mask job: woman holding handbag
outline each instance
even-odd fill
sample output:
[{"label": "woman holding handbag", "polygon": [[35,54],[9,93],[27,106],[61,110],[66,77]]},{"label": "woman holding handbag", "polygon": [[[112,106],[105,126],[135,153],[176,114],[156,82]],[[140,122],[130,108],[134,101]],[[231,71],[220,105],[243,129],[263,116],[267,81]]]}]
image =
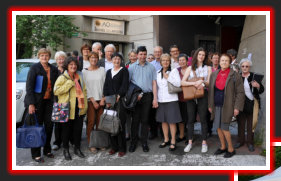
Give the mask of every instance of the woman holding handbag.
[{"label": "woman holding handbag", "polygon": [[247,141],[248,149],[251,153],[255,150],[254,145],[254,138],[253,119],[255,114],[256,119],[258,118],[258,114],[260,106],[260,96],[258,96],[264,92],[264,87],[261,82],[262,81],[255,80],[255,73],[251,72],[250,71],[252,65],[252,61],[246,58],[245,58],[240,61],[240,67],[242,71],[242,77],[244,84],[245,95],[245,99],[244,108],[237,118],[238,126],[238,138],[237,142],[234,146],[236,149],[244,145],[245,139],[245,125],[247,121]]},{"label": "woman holding handbag", "polygon": [[[168,145],[170,145],[169,150],[172,151],[176,150],[176,133],[177,129],[176,124],[177,123],[181,122],[182,120],[180,112],[177,93],[169,93],[168,90],[168,78],[170,77],[171,67],[171,58],[169,54],[162,54],[160,58],[160,63],[162,67],[162,68],[157,74],[157,88],[158,104],[159,106],[156,113],[156,121],[162,123],[162,128],[164,136],[164,142],[158,146],[160,147],[158,148],[163,148],[167,146]],[[169,129],[170,127],[171,138],[171,142],[169,139]],[[179,82],[180,84],[180,79],[178,74],[179,73],[175,72],[178,76]]]},{"label": "woman holding handbag", "polygon": [[[206,89],[208,86],[211,73],[211,67],[207,66],[206,63],[207,59],[206,52],[203,48],[198,48],[195,52],[192,61],[192,65],[188,67],[183,78],[182,79],[181,85],[184,86],[193,86],[198,89],[204,89],[204,93],[203,97],[187,101],[188,126],[188,145],[185,147],[184,152],[189,152],[192,148],[192,144],[194,128],[194,124],[196,117],[198,111],[199,114],[201,126],[202,138],[202,147],[201,152],[205,154],[208,150],[207,141],[206,143],[207,137],[207,123],[206,119],[208,108],[208,94]],[[187,81],[197,77],[203,78],[194,82],[189,81]]]},{"label": "woman holding handbag", "polygon": [[[56,67],[48,63],[51,57],[51,53],[48,49],[42,48],[38,52],[39,63],[32,65],[28,73],[26,84],[26,94],[24,102],[29,114],[36,114],[39,122],[39,124],[44,124],[45,129],[46,133],[46,143],[43,150],[43,154],[49,158],[54,158],[54,156],[51,152],[51,139],[53,128],[53,123],[51,122],[51,118],[53,102],[54,97],[53,92],[53,88],[56,80],[58,76],[58,71]],[[44,162],[44,160],[41,156],[41,147],[37,148],[31,148],[31,154],[33,159],[37,162]]]},{"label": "woman holding handbag", "polygon": [[73,139],[74,145],[74,154],[82,158],[86,157],[85,156],[80,149],[81,136],[82,132],[83,124],[83,119],[87,111],[88,104],[87,103],[87,96],[86,87],[84,82],[80,71],[78,71],[78,66],[79,68],[78,61],[73,57],[68,57],[65,62],[64,67],[65,71],[57,80],[54,87],[54,93],[58,98],[58,103],[70,103],[69,118],[68,122],[62,123],[62,133],[63,149],[64,147],[63,153],[66,160],[72,160],[71,156],[69,152],[69,143],[71,135]]},{"label": "woman holding handbag", "polygon": [[[216,129],[220,140],[221,146],[214,154],[217,155],[225,153],[224,157],[229,158],[235,155],[235,151],[233,147],[231,139],[231,135],[229,129],[230,122],[243,110],[245,95],[243,83],[241,76],[236,72],[230,68],[231,61],[231,57],[227,54],[222,54],[220,58],[220,65],[221,69],[219,69],[212,73],[210,80],[209,88],[208,105],[209,112],[211,113],[211,119],[214,120],[214,129]],[[226,143],[227,141],[228,148],[226,148]]]},{"label": "woman holding handbag", "polygon": [[[120,130],[118,134],[110,137],[111,146],[111,150],[109,151],[109,155],[113,155],[114,154],[118,151],[118,156],[121,157],[125,155],[126,151],[125,125],[126,121],[126,111],[122,104],[122,102],[120,99],[124,97],[128,89],[129,81],[129,74],[127,68],[122,67],[120,66],[123,59],[122,55],[118,53],[114,53],[111,57],[113,62],[113,68],[108,70],[106,74],[106,77],[104,85],[103,93],[106,98],[112,97],[116,97],[116,99],[112,101],[109,102],[110,99],[106,99],[106,107],[109,108],[113,107],[117,107],[117,112],[119,112],[119,118],[121,121],[121,126]],[[113,105],[112,102],[115,102],[116,105]]]},{"label": "woman holding handbag", "polygon": [[[99,121],[104,109],[105,102],[105,98],[103,96],[103,88],[105,80],[105,71],[104,67],[98,67],[97,64],[99,57],[98,53],[92,52],[89,55],[90,66],[82,71],[87,90],[88,105],[87,118],[88,116],[87,131],[86,130],[87,135],[88,143],[90,143],[90,135],[95,126],[97,131],[98,129]],[[92,153],[96,153],[97,151],[96,147],[91,147],[90,150]]]}]

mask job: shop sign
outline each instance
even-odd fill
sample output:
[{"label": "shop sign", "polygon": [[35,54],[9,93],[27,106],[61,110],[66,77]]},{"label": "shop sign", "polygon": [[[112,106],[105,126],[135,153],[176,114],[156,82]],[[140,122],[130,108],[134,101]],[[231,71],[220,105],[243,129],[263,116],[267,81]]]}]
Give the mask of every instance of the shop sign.
[{"label": "shop sign", "polygon": [[92,25],[92,31],[95,32],[101,33],[114,34],[119,34],[124,35],[125,22],[124,21],[120,21],[104,19],[93,18]]}]

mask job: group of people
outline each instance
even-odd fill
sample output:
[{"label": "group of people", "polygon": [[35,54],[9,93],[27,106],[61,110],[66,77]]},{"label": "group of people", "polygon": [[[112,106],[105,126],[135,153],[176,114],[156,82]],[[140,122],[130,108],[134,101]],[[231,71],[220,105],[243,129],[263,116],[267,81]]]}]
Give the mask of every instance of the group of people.
[{"label": "group of people", "polygon": [[[50,158],[54,158],[52,150],[59,150],[62,144],[65,160],[72,160],[69,150],[69,142],[74,146],[74,154],[82,158],[86,157],[80,148],[83,125],[83,119],[87,119],[86,131],[88,143],[90,142],[90,134],[93,129],[98,130],[99,120],[105,109],[114,107],[118,110],[122,128],[117,135],[110,136],[111,148],[108,155],[118,153],[119,157],[125,156],[127,149],[126,141],[130,140],[129,152],[135,152],[140,141],[144,153],[149,151],[148,139],[154,139],[159,133],[158,127],[162,127],[160,132],[163,136],[163,142],[159,144],[159,148],[169,147],[170,152],[177,149],[176,143],[186,140],[186,146],[183,152],[189,152],[192,148],[194,136],[194,124],[199,117],[201,125],[202,143],[201,153],[206,153],[208,149],[207,139],[213,128],[217,131],[220,142],[220,146],[214,154],[224,154],[225,159],[231,157],[235,154],[235,150],[245,144],[245,122],[247,122],[247,141],[249,150],[254,151],[253,133],[252,129],[253,113],[257,111],[254,105],[261,100],[259,96],[264,90],[263,85],[253,79],[253,74],[250,70],[253,61],[243,58],[238,65],[236,59],[237,53],[234,49],[224,54],[212,53],[209,57],[203,48],[199,48],[190,56],[180,52],[178,46],[172,45],[169,53],[163,53],[162,46],[155,46],[153,54],[147,56],[147,50],[145,46],[140,46],[135,50],[131,50],[128,54],[129,61],[126,65],[122,54],[117,52],[113,44],[105,45],[103,59],[102,44],[96,42],[91,47],[86,44],[81,47],[81,56],[68,56],[62,51],[55,52],[56,67],[48,63],[52,53],[47,49],[43,48],[38,51],[39,63],[34,64],[29,71],[26,84],[25,106],[30,114],[36,113],[38,119],[45,127],[47,138],[43,151],[44,155]],[[69,122],[64,123],[51,123],[52,106],[54,101],[61,103],[70,102],[70,108]],[[178,93],[168,93],[168,82],[177,87],[186,86],[194,86],[198,89],[204,89],[204,97],[186,101],[182,92]],[[122,102],[130,87],[136,87],[142,90],[137,96],[133,111],[127,110]],[[238,142],[233,146],[229,129],[230,123],[236,117],[238,122]],[[35,80],[37,75],[43,75],[42,93],[34,93]],[[31,148],[32,158],[37,162],[44,162],[41,152],[41,148]],[[107,148],[100,148],[90,147],[91,152],[96,153]],[[54,124],[55,140],[51,148],[51,140]],[[188,81],[195,77],[202,77],[197,81]]]}]

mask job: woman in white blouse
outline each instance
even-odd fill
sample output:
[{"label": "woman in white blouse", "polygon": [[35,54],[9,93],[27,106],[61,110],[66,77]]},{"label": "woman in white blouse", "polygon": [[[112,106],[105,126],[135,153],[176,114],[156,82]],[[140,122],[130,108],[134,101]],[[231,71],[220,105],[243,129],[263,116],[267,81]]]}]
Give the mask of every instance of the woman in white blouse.
[{"label": "woman in white blouse", "polygon": [[[195,52],[192,61],[192,65],[188,67],[182,80],[181,85],[184,86],[191,86],[191,85],[196,87],[199,89],[204,89],[204,96],[201,98],[196,99],[187,101],[188,124],[188,145],[185,147],[184,152],[188,152],[191,150],[192,146],[193,135],[194,129],[194,124],[196,117],[198,111],[198,113],[200,118],[202,137],[202,147],[201,152],[205,154],[208,150],[207,141],[206,143],[207,137],[207,123],[206,119],[208,108],[208,94],[206,90],[206,87],[208,87],[211,73],[211,67],[207,66],[206,63],[207,59],[206,52],[203,48],[198,48]],[[193,74],[195,73],[197,77],[202,77],[205,79],[203,80],[199,80],[195,82],[189,82],[187,81],[191,79],[196,76]]]},{"label": "woman in white blouse", "polygon": [[[169,150],[173,152],[176,148],[176,123],[178,123],[182,121],[179,106],[178,99],[178,95],[177,93],[171,94],[168,92],[168,84],[167,80],[169,76],[169,74],[171,70],[171,58],[169,54],[163,54],[160,58],[160,63],[162,67],[162,68],[157,74],[157,86],[158,104],[159,106],[156,113],[156,121],[162,123],[162,128],[164,135],[164,142],[158,146],[161,148],[163,148],[170,144]],[[171,138],[171,142],[169,139],[169,126],[170,128]]]},{"label": "woman in white blouse", "polygon": [[[89,144],[91,131],[95,128],[98,129],[99,119],[103,112],[105,103],[105,99],[103,96],[103,88],[105,80],[105,72],[104,67],[98,67],[97,65],[98,59],[99,57],[97,53],[93,52],[89,53],[89,58],[90,66],[82,71],[87,90],[88,106],[88,110],[87,114],[88,120],[87,129],[86,133],[87,133],[88,142]],[[90,152],[96,153],[98,149],[94,148],[90,148]]]}]

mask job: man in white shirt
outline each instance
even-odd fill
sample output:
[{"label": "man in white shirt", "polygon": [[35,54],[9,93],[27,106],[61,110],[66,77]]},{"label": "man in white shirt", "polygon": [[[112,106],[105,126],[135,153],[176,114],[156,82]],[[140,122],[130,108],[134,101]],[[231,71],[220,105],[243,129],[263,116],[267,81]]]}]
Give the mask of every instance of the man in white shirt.
[{"label": "man in white shirt", "polygon": [[171,69],[178,68],[179,66],[179,59],[178,61],[179,54],[179,52],[180,54],[179,49],[177,45],[173,45],[171,46],[170,47],[171,63]]}]

